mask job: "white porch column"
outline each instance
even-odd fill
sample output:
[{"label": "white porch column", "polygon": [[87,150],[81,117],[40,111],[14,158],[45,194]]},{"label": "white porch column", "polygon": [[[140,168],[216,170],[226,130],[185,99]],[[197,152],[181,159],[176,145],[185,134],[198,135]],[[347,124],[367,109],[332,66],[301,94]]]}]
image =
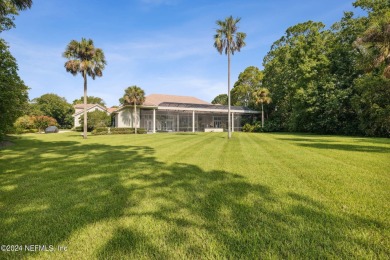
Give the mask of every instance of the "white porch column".
[{"label": "white porch column", "polygon": [[153,125],[152,123],[153,131],[151,132],[156,133],[156,109],[153,109]]},{"label": "white porch column", "polygon": [[192,116],[192,132],[195,132],[195,111],[193,111]]},{"label": "white porch column", "polygon": [[231,115],[232,125],[232,132],[234,132],[234,112],[231,113],[232,117]]},{"label": "white porch column", "polygon": [[179,112],[177,115],[177,131],[178,133],[180,129],[179,126],[179,122],[180,124],[179,119]]}]

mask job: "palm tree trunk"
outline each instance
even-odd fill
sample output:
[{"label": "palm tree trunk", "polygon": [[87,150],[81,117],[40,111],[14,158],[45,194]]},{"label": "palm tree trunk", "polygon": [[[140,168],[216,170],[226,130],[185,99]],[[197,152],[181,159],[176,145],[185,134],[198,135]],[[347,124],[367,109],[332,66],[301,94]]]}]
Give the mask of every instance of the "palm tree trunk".
[{"label": "palm tree trunk", "polygon": [[227,47],[228,49],[228,139],[232,138],[231,137],[231,118],[230,116],[231,104],[230,85],[230,48],[229,43]]},{"label": "palm tree trunk", "polygon": [[262,108],[262,129],[264,126],[264,114],[263,103],[261,104]]},{"label": "palm tree trunk", "polygon": [[84,82],[84,117],[83,134],[83,138],[86,139],[87,139],[87,77],[85,69],[83,72]]},{"label": "palm tree trunk", "polygon": [[134,115],[135,129],[135,134],[137,134],[137,113],[136,106],[136,102],[134,102]]}]

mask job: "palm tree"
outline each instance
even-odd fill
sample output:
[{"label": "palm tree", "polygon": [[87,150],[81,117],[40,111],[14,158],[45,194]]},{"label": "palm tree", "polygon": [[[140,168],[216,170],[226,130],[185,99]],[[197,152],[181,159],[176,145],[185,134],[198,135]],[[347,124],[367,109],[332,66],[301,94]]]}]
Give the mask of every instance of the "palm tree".
[{"label": "palm tree", "polygon": [[216,23],[219,27],[216,31],[216,33],[214,36],[214,46],[218,51],[221,55],[224,51],[228,58],[228,138],[231,139],[231,128],[230,107],[231,103],[230,90],[230,54],[234,55],[234,51],[240,51],[240,49],[246,45],[244,41],[246,37],[246,34],[242,32],[237,32],[238,28],[237,24],[238,24],[241,18],[237,18],[235,19],[231,16],[222,21],[223,20],[217,20]]},{"label": "palm tree", "polygon": [[272,101],[270,97],[268,96],[269,94],[269,90],[265,88],[260,88],[253,92],[253,97],[255,101],[256,105],[261,104],[262,114],[262,129],[264,126],[264,109],[263,107],[264,103],[267,104],[271,103]]},{"label": "palm tree", "polygon": [[390,15],[387,14],[383,17],[379,18],[373,22],[369,28],[363,33],[362,37],[358,38],[356,42],[358,46],[363,47],[363,53],[369,56],[368,58],[370,63],[367,67],[369,71],[375,68],[379,67],[384,66],[384,70],[383,73],[385,77],[390,79]]},{"label": "palm tree", "polygon": [[70,73],[75,76],[79,73],[83,76],[84,80],[84,129],[83,136],[85,140],[87,137],[87,75],[91,77],[94,80],[96,76],[101,77],[106,64],[105,57],[103,51],[99,48],[95,48],[92,40],[88,39],[82,38],[81,42],[73,40],[69,43],[63,55],[63,56],[69,60],[65,64],[66,71]]},{"label": "palm tree", "polygon": [[13,0],[5,1],[1,0],[0,3],[0,16],[4,16],[7,15],[9,8],[9,6],[15,7],[18,10],[24,10],[28,8],[31,8],[32,4],[32,0]]},{"label": "palm tree", "polygon": [[138,125],[137,118],[137,113],[136,108],[137,104],[142,105],[142,104],[145,100],[145,92],[140,87],[133,85],[135,86],[128,87],[125,91],[125,93],[123,97],[124,104],[133,104],[134,106],[134,120],[133,127],[135,124],[135,134],[137,134],[137,123]]}]

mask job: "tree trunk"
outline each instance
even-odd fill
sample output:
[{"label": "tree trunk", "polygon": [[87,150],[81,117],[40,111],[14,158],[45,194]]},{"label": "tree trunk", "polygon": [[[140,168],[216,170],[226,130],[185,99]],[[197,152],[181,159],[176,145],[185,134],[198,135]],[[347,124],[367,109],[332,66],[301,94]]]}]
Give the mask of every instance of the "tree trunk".
[{"label": "tree trunk", "polygon": [[83,134],[83,138],[86,139],[87,139],[87,77],[85,69],[83,72],[84,82],[84,117]]},{"label": "tree trunk", "polygon": [[264,114],[263,103],[261,104],[262,108],[262,129],[264,126]]},{"label": "tree trunk", "polygon": [[230,115],[231,103],[230,86],[230,46],[229,43],[227,47],[228,49],[228,139],[232,138],[231,137],[231,119]]},{"label": "tree trunk", "polygon": [[136,106],[136,102],[134,102],[134,115],[135,129],[135,134],[137,134],[137,113]]}]

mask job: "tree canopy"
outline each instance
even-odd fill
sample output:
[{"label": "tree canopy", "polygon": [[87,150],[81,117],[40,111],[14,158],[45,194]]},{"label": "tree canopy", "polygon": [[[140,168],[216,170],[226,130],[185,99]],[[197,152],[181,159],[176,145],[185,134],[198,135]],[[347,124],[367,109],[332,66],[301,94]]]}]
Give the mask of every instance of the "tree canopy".
[{"label": "tree canopy", "polygon": [[279,40],[275,41],[270,50],[263,60],[264,74],[262,84],[268,88],[273,101],[268,107],[271,123],[273,130],[314,132],[319,133],[348,134],[358,134],[384,136],[390,136],[390,100],[388,96],[388,91],[390,71],[390,45],[389,41],[390,21],[390,2],[383,0],[357,0],[353,6],[362,8],[368,12],[367,17],[354,17],[352,12],[346,12],[343,18],[329,29],[325,29],[325,25],[320,22],[310,21],[291,26]]},{"label": "tree canopy", "polygon": [[[88,112],[88,118],[87,116],[88,124],[87,122],[88,127],[88,131],[91,131],[97,128],[98,127],[107,127],[111,125],[111,116],[106,113],[108,112],[97,110],[96,111]],[[81,115],[79,120],[79,124],[84,125],[84,117],[85,116]]]},{"label": "tree canopy", "polygon": [[18,75],[18,68],[17,63],[15,59],[11,54],[4,40],[0,39],[0,110],[0,138],[12,127],[15,120],[24,113],[25,109],[27,105],[28,97],[28,88],[20,78]]},{"label": "tree canopy", "polygon": [[0,3],[0,32],[7,30],[8,30],[15,27],[14,20],[15,20],[15,16],[18,15],[18,11],[24,10],[32,7],[32,0],[1,0]]},{"label": "tree canopy", "polygon": [[226,105],[228,104],[228,95],[226,94],[220,94],[214,98],[211,103],[213,104]]},{"label": "tree canopy", "polygon": [[[87,96],[87,103],[90,104],[97,104],[101,105],[105,107],[106,105],[103,99],[99,97],[91,96]],[[71,103],[74,105],[79,104],[83,104],[84,102],[84,98],[83,96],[78,99],[76,99]]]},{"label": "tree canopy", "polygon": [[263,74],[257,67],[253,66],[248,66],[244,71],[240,73],[238,79],[235,83],[233,88],[231,91],[232,104],[237,106],[254,107],[254,102],[252,93],[257,89],[261,87],[262,84]]},{"label": "tree canopy", "polygon": [[32,100],[32,105],[35,111],[37,110],[41,112],[42,115],[48,116],[54,118],[58,123],[62,127],[70,128],[73,122],[72,115],[74,113],[74,109],[72,105],[67,102],[66,99],[57,95],[52,93],[48,93],[41,96]]}]

